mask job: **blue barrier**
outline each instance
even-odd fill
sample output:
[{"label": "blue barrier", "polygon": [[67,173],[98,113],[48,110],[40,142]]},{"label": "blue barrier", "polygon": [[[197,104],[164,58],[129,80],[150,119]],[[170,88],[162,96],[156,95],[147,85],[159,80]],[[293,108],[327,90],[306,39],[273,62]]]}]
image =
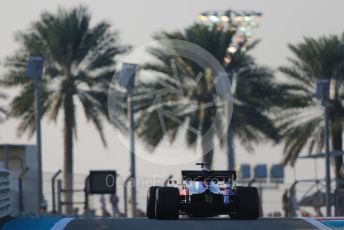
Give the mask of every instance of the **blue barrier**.
[{"label": "blue barrier", "polygon": [[5,224],[3,228],[1,229],[6,230],[48,230],[52,228],[54,224],[60,220],[62,218],[21,218],[19,219],[14,219]]}]

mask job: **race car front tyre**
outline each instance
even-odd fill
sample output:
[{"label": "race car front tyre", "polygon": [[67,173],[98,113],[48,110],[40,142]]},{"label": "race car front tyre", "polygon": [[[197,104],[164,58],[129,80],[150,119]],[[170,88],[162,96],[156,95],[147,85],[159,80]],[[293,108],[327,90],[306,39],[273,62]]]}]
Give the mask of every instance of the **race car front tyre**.
[{"label": "race car front tyre", "polygon": [[158,188],[158,186],[150,186],[147,192],[146,213],[146,216],[151,219],[155,218],[155,211],[156,195],[156,191]]},{"label": "race car front tyre", "polygon": [[165,220],[166,219],[178,219],[179,217],[179,192],[178,188],[170,187],[159,187],[156,192],[156,196],[155,213],[157,219]]},{"label": "race car front tyre", "polygon": [[237,189],[236,194],[234,197],[234,204],[235,208],[234,212],[230,214],[231,217],[235,219],[257,219],[259,216],[259,205],[260,207],[259,200],[259,196],[257,188],[253,187],[242,187],[238,186]]}]

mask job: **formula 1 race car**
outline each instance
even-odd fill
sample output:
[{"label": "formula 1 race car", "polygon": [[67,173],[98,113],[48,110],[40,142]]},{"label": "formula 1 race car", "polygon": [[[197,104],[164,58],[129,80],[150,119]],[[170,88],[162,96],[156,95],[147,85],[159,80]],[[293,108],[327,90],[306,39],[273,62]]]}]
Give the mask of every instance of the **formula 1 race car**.
[{"label": "formula 1 race car", "polygon": [[196,163],[202,166],[202,170],[192,171],[182,171],[182,182],[178,185],[182,187],[177,189],[178,184],[171,183],[166,187],[153,186],[148,189],[147,199],[146,214],[148,218],[165,219],[178,219],[180,214],[189,217],[211,217],[219,215],[228,215],[234,219],[257,219],[259,216],[259,197],[257,188],[253,187],[246,187],[236,186],[236,182],[237,176],[236,171],[214,170],[207,170],[204,163]]}]

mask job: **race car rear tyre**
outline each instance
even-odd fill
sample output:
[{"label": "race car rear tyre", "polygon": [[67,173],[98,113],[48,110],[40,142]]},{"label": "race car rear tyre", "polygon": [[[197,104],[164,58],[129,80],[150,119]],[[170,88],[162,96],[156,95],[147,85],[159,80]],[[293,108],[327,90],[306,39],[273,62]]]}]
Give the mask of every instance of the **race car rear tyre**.
[{"label": "race car rear tyre", "polygon": [[158,186],[150,186],[147,192],[146,213],[146,216],[151,219],[155,218],[155,211],[156,195],[156,191],[158,188]]},{"label": "race car rear tyre", "polygon": [[157,219],[163,219],[161,220],[168,219],[178,219],[179,217],[179,192],[178,188],[170,187],[159,187],[156,192],[156,196],[155,213]]},{"label": "race car rear tyre", "polygon": [[238,219],[257,219],[259,216],[259,205],[260,207],[259,200],[259,196],[257,188],[253,187],[242,187],[238,186],[237,189],[236,194],[234,197],[234,202],[235,210],[234,212],[230,214],[231,218]]}]

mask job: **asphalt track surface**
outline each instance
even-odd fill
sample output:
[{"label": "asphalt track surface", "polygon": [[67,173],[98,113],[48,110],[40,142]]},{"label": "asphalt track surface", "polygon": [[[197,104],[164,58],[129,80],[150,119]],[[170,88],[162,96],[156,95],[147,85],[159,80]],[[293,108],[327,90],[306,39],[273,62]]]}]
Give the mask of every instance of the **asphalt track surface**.
[{"label": "asphalt track surface", "polygon": [[92,230],[99,229],[104,230],[108,229],[121,230],[147,229],[152,230],[205,230],[209,229],[214,230],[232,229],[237,230],[290,230],[297,229],[301,230],[312,229],[320,229],[302,219],[279,219],[273,218],[269,219],[249,220],[233,220],[222,218],[200,219],[190,219],[168,220],[152,220],[144,218],[137,218],[135,219],[95,219],[73,220],[66,226],[65,230],[77,230],[75,229]]},{"label": "asphalt track surface", "polygon": [[228,218],[189,219],[169,220],[154,220],[143,218],[126,219],[122,218],[115,219],[109,218],[94,218],[90,219],[76,218],[47,217],[43,218],[19,218],[13,219],[7,222],[2,226],[4,230],[88,230],[135,230],[139,229],[160,230],[228,230],[299,230],[309,230],[313,229],[332,230],[344,229],[344,218],[329,219],[324,218],[320,219],[308,218],[301,219],[297,218],[264,218],[256,220],[232,220]]}]

